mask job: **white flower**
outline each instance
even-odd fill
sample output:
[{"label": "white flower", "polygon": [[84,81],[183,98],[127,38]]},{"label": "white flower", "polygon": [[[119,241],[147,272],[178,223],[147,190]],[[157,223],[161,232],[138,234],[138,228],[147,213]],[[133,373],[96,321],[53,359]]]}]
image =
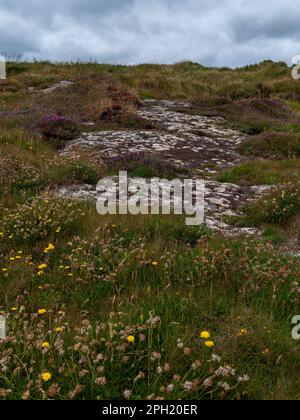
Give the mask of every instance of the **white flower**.
[{"label": "white flower", "polygon": [[98,354],[96,358],[93,362],[96,364],[103,360],[104,358],[103,354],[99,353],[101,354]]},{"label": "white flower", "polygon": [[171,394],[174,390],[175,388],[174,384],[170,384],[168,385],[166,390],[168,391],[166,392]]},{"label": "white flower", "polygon": [[157,352],[152,352],[152,357],[154,360],[158,360],[161,359],[161,354]]},{"label": "white flower", "polygon": [[180,350],[181,349],[184,347],[184,344],[181,339],[178,339],[177,342],[177,346]]},{"label": "white flower", "polygon": [[151,314],[150,313],[150,317],[147,322],[147,323],[151,325],[151,327],[156,327],[159,322],[160,324],[161,318],[158,316],[154,316]]},{"label": "white flower", "polygon": [[193,391],[194,387],[194,383],[189,381],[185,382],[185,383],[183,387],[185,391],[189,392]]},{"label": "white flower", "polygon": [[200,368],[201,364],[202,363],[198,360],[197,360],[192,364],[191,368],[194,370],[196,370]]},{"label": "white flower", "polygon": [[128,390],[126,389],[123,394],[125,399],[130,399],[132,395],[132,391],[130,390]]},{"label": "white flower", "polygon": [[239,377],[238,380],[240,382],[245,383],[250,381],[250,377],[247,375],[243,375]]},{"label": "white flower", "polygon": [[102,386],[106,385],[106,378],[104,377],[100,377],[96,379],[95,382],[96,385]]},{"label": "white flower", "polygon": [[211,358],[212,362],[220,363],[221,359],[221,357],[216,354],[213,354]]},{"label": "white flower", "polygon": [[229,366],[226,366],[222,367],[222,365],[220,368],[215,371],[216,376],[218,377],[223,376],[221,377],[226,377],[235,376],[236,372],[236,371]]},{"label": "white flower", "polygon": [[230,385],[226,382],[219,382],[218,385],[221,388],[226,392],[229,392],[231,389]]}]

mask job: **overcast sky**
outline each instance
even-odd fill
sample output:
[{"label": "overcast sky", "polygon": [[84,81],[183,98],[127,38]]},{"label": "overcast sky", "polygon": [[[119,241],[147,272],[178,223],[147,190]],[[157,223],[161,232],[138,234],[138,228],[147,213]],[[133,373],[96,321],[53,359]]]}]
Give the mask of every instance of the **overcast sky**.
[{"label": "overcast sky", "polygon": [[136,0],[0,0],[0,53],[21,54],[26,58],[47,59],[58,61],[95,59],[100,62],[121,63],[172,63],[184,60],[190,60],[211,66],[229,66],[233,67],[261,61],[265,59],[284,60],[290,64],[292,56],[300,53],[300,5],[299,0]]}]

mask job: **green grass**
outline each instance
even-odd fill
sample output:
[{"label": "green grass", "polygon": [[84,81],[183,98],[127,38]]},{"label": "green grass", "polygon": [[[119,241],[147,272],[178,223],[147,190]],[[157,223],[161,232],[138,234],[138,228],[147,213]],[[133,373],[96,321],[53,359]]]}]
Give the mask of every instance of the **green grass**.
[{"label": "green grass", "polygon": [[240,226],[259,226],[268,224],[276,226],[288,226],[296,215],[297,217],[300,212],[300,200],[299,183],[294,184],[288,184],[279,188],[272,189],[255,202],[252,202],[245,205],[244,210],[244,215],[241,217],[233,217],[232,221]]},{"label": "green grass", "polygon": [[11,91],[20,92],[20,87],[25,88],[32,86],[42,89],[62,80],[77,80],[93,75],[105,77],[106,81],[113,80],[136,90],[138,94],[145,98],[179,99],[179,98],[192,100],[201,97],[208,97],[236,99],[242,99],[252,97],[263,97],[278,96],[284,99],[288,99],[294,103],[296,97],[300,90],[299,84],[291,78],[290,69],[285,63],[264,62],[257,66],[255,70],[246,67],[234,70],[228,69],[207,68],[194,63],[185,62],[172,65],[156,65],[116,66],[92,63],[54,64],[45,62],[32,64],[26,63],[8,63],[8,77],[7,83],[2,83],[4,92]]},{"label": "green grass", "polygon": [[300,180],[300,161],[297,159],[287,159],[283,160],[272,160],[252,161],[241,164],[231,169],[222,172],[215,178],[220,182],[224,182],[236,184],[244,186],[261,185],[275,185],[290,182],[295,182]]},{"label": "green grass", "polygon": [[277,133],[265,132],[242,143],[242,144],[239,148],[240,152],[245,155],[251,157],[255,157],[267,159],[278,159],[295,158],[300,156],[300,138],[299,134],[289,133]]}]

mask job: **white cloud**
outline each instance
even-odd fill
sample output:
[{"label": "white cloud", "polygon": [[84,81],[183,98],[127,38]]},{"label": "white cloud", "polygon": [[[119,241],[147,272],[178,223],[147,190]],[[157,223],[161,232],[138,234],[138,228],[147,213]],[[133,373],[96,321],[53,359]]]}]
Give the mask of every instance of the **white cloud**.
[{"label": "white cloud", "polygon": [[21,53],[28,58],[57,60],[94,59],[100,62],[125,63],[156,62],[171,63],[182,60],[192,60],[207,65],[238,66],[267,59],[290,61],[292,56],[300,52],[300,28],[298,24],[300,17],[300,8],[294,0],[286,0],[284,4],[278,0],[253,0],[249,2],[245,0],[204,0],[64,0],[43,0],[1,0],[0,9],[0,52]]}]

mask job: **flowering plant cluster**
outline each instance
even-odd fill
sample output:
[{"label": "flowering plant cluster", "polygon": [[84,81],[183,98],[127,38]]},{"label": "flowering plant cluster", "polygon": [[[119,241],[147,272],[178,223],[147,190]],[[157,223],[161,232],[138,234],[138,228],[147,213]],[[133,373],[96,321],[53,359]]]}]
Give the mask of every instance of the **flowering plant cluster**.
[{"label": "flowering plant cluster", "polygon": [[204,347],[196,353],[179,338],[170,355],[159,340],[161,325],[161,319],[153,313],[149,313],[149,318],[143,323],[128,325],[119,314],[111,313],[109,321],[93,325],[85,317],[75,329],[75,335],[70,339],[71,326],[67,321],[65,312],[61,310],[47,310],[41,307],[37,312],[28,313],[23,305],[19,309],[13,308],[8,318],[8,333],[6,339],[0,342],[0,398],[7,399],[17,396],[25,400],[34,398],[45,399],[102,399],[106,398],[123,399],[140,398],[158,400],[179,398],[183,399],[210,398],[227,398],[234,397],[243,390],[250,378],[244,374],[239,375],[235,369],[223,362],[222,357]]}]

